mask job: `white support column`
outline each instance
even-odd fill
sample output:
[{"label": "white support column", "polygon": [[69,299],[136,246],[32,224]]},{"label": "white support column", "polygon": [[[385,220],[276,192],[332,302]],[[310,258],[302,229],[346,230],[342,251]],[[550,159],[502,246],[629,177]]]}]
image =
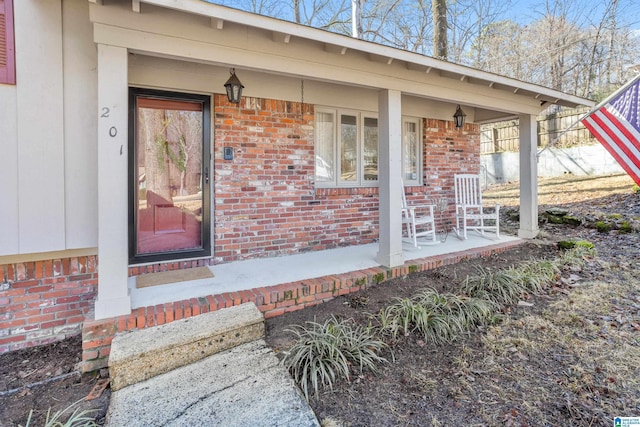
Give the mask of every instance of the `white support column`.
[{"label": "white support column", "polygon": [[402,250],[401,195],[401,144],[402,132],[401,95],[400,91],[382,90],[379,94],[379,121],[378,125],[379,133],[379,150],[378,154],[379,176],[379,249],[376,260],[382,265],[388,267],[393,267],[405,264]]},{"label": "white support column", "polygon": [[531,239],[536,237],[539,233],[538,222],[538,196],[537,173],[537,160],[536,156],[537,148],[537,127],[536,116],[532,115],[519,115],[520,147],[519,155],[520,165],[520,227],[518,231],[518,237]]},{"label": "white support column", "polygon": [[131,302],[127,285],[128,277],[128,204],[127,196],[128,168],[128,74],[127,49],[99,44],[98,49],[98,209],[98,245],[99,267],[98,294],[95,304],[95,320],[131,313]]}]

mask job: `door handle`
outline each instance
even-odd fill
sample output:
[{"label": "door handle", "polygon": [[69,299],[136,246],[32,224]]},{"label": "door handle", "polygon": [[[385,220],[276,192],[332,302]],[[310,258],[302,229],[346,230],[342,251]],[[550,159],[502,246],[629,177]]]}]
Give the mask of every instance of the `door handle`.
[{"label": "door handle", "polygon": [[209,182],[209,168],[207,167],[205,167],[204,176],[205,184],[208,184]]}]

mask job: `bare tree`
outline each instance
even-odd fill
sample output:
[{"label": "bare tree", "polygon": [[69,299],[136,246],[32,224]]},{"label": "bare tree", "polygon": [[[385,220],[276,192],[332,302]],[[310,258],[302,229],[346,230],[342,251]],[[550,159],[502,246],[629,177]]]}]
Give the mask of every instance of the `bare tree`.
[{"label": "bare tree", "polygon": [[[355,24],[359,38],[471,66],[523,80],[586,96],[605,92],[624,81],[627,66],[640,63],[640,36],[630,29],[638,26],[637,0],[602,0],[598,2],[580,2],[573,0],[542,0],[529,11],[529,17],[521,14],[512,20],[507,19],[511,0],[207,0],[238,8],[344,34],[352,34],[352,24]],[[356,10],[356,16],[352,17],[352,10]]]},{"label": "bare tree", "polygon": [[432,10],[434,26],[433,41],[433,56],[437,58],[446,60],[448,57],[448,38],[447,31],[448,27],[447,22],[447,5],[446,0],[432,0]]}]

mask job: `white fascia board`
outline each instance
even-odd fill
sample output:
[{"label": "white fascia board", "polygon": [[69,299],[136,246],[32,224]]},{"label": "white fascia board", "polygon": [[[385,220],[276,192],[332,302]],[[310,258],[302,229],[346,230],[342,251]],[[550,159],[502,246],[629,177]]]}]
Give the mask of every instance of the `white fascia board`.
[{"label": "white fascia board", "polygon": [[[181,39],[167,35],[150,33],[134,29],[94,23],[94,42],[102,44],[124,47],[135,53],[172,59],[184,60],[216,65],[242,67],[253,70],[291,76],[292,71],[301,76],[322,81],[372,88],[387,88],[415,96],[452,102],[451,97],[454,92],[456,97],[455,102],[463,105],[474,106],[528,114],[536,114],[540,112],[539,101],[517,96],[504,91],[494,91],[488,88],[473,87],[466,83],[462,87],[459,81],[435,76],[429,81],[419,81],[400,76],[379,73],[377,68],[370,66],[362,69],[350,68],[345,72],[345,67],[332,63],[323,62],[321,57],[314,61],[312,56],[303,57],[279,55],[269,52],[250,42],[241,47],[218,44],[208,41]],[[387,69],[387,64],[377,64],[379,68]],[[219,62],[224,57],[224,63]]]},{"label": "white fascia board", "polygon": [[332,44],[341,47],[387,58],[389,64],[394,61],[402,61],[429,69],[438,69],[448,73],[456,74],[458,79],[465,77],[497,84],[509,92],[522,91],[541,95],[557,103],[570,106],[584,105],[589,106],[596,105],[592,101],[552,89],[464,66],[451,63],[415,53],[358,39],[352,37],[276,19],[206,2],[202,0],[139,0],[143,2],[162,7],[237,23],[243,25],[286,34],[327,44]]}]

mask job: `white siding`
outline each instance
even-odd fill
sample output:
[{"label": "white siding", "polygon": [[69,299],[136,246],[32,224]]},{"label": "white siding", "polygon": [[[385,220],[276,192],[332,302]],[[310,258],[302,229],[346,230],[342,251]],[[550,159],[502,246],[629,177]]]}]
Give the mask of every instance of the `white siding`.
[{"label": "white siding", "polygon": [[96,49],[93,41],[87,0],[50,0],[44,1],[22,0],[14,2],[16,57],[16,86],[0,85],[0,151],[3,162],[0,180],[0,256],[6,256],[97,247],[97,141],[97,112]]},{"label": "white siding", "polygon": [[64,24],[63,41],[64,87],[64,124],[65,184],[64,188],[66,249],[83,248],[97,246],[97,219],[98,215],[97,186],[97,58],[96,47],[92,40],[92,26],[89,20],[89,3],[85,0],[63,0],[63,20]]},{"label": "white siding", "polygon": [[2,161],[0,168],[0,255],[17,253],[19,248],[18,219],[18,162],[16,102],[16,87],[11,85],[0,85],[0,157]]},{"label": "white siding", "polygon": [[25,253],[65,249],[64,227],[64,168],[62,55],[61,0],[45,1],[25,1],[15,2],[15,27],[17,92],[18,158],[19,218],[20,253]]}]

